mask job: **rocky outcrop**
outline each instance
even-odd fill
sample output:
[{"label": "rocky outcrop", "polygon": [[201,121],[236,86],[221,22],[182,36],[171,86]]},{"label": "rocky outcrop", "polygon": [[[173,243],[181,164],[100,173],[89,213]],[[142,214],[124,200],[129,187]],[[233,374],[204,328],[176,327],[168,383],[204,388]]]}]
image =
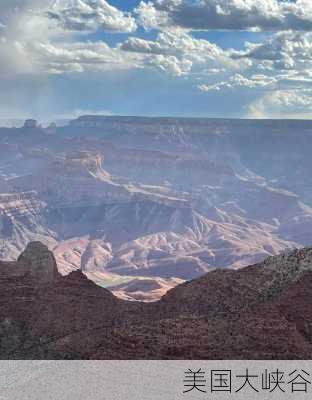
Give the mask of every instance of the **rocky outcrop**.
[{"label": "rocky outcrop", "polygon": [[[77,357],[72,353],[65,351],[51,353],[46,352],[50,344],[60,341],[66,343],[66,337],[76,332],[90,332],[94,329],[113,330],[114,321],[119,319],[118,315],[127,310],[112,294],[89,280],[79,271],[74,272],[63,278],[57,271],[56,263],[52,253],[42,243],[34,242],[29,245],[16,262],[6,263],[0,262],[0,358],[58,358]],[[86,357],[84,350],[80,353],[82,358]]]},{"label": "rocky outcrop", "polygon": [[28,119],[26,120],[25,120],[24,124],[24,128],[28,129],[31,128],[38,128],[39,126],[39,124],[37,120],[33,119]]},{"label": "rocky outcrop", "polygon": [[39,242],[31,242],[27,247],[23,253],[20,256],[17,261],[22,271],[33,280],[34,283],[41,285],[52,284],[58,279],[59,275],[56,262],[53,253],[46,246]]}]

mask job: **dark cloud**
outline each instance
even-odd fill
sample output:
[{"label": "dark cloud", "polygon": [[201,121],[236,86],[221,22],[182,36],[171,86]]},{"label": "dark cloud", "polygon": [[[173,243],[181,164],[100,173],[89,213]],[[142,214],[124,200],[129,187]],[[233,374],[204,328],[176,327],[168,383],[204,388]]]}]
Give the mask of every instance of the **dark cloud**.
[{"label": "dark cloud", "polygon": [[274,31],[290,29],[295,30],[312,30],[312,2],[308,0],[285,1],[271,0],[200,0],[156,0],[153,2],[142,2],[137,10],[142,24],[147,28],[175,26],[193,30],[245,30],[258,29],[268,31]]}]

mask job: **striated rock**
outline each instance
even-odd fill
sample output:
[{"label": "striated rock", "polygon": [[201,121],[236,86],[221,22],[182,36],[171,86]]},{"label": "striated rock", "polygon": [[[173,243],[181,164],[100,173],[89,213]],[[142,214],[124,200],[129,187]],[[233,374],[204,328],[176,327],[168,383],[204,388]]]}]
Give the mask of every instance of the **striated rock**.
[{"label": "striated rock", "polygon": [[[15,260],[28,242],[39,240],[55,252],[60,272],[64,274],[80,269],[101,286],[120,288],[114,292],[123,298],[155,300],[181,279],[188,280],[202,276],[212,269],[239,269],[291,249],[311,245],[312,214],[311,155],[312,121],[267,121],[179,118],[150,118],[107,116],[83,116],[66,126],[41,129],[33,119],[19,129],[0,129],[0,259]],[[133,290],[139,280],[138,291]],[[129,279],[135,282],[129,285]]]}]

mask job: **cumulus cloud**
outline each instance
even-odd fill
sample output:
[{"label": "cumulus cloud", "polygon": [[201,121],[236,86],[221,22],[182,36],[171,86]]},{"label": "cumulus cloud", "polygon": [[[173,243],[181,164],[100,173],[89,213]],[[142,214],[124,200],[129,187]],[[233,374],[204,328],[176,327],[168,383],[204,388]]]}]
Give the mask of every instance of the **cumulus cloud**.
[{"label": "cumulus cloud", "polygon": [[266,88],[271,87],[276,83],[276,79],[272,77],[273,78],[263,75],[255,75],[250,78],[245,77],[237,73],[231,77],[226,81],[219,82],[211,85],[207,85],[203,84],[198,86],[199,90],[204,92],[213,91],[219,91],[223,88],[231,89],[238,88],[246,88],[250,89],[259,88]]},{"label": "cumulus cloud", "polygon": [[277,90],[277,91],[270,92],[261,97],[250,104],[247,109],[247,116],[253,118],[310,118],[312,107],[312,91],[308,90],[300,91]]},{"label": "cumulus cloud", "polygon": [[[0,9],[5,17],[6,28],[0,44],[0,54],[1,58],[0,75],[29,74],[48,74],[73,73],[89,71],[102,71],[137,67],[136,56],[110,47],[103,41],[82,41],[80,36],[75,38],[75,32],[70,31],[57,20],[53,18],[47,18],[46,10],[52,5],[50,0],[14,0],[0,5]],[[79,14],[85,19],[84,28],[81,24],[81,29],[105,29],[113,31],[125,31],[134,29],[133,20],[129,15],[109,6],[107,2],[102,0],[63,0],[54,2],[51,11],[73,10],[72,18],[77,20]],[[65,11],[64,22],[68,21]]]},{"label": "cumulus cloud", "polygon": [[237,91],[238,96],[244,90],[248,90],[248,95],[254,95],[254,99],[246,108],[246,116],[254,118],[310,118],[312,105],[312,32],[297,32],[287,31],[274,34],[262,43],[247,43],[244,51],[230,51],[232,59],[239,59],[244,58],[250,61],[250,66],[242,73],[236,73],[223,80],[204,83],[198,85],[198,89],[203,92]]},{"label": "cumulus cloud", "polygon": [[122,32],[129,33],[135,31],[137,27],[135,20],[130,13],[123,12],[109,4],[104,0],[57,0],[46,13],[49,18],[56,21],[63,29],[71,31],[94,31],[101,30],[111,32]]},{"label": "cumulus cloud", "polygon": [[146,30],[166,28],[170,27],[174,23],[170,20],[169,13],[158,8],[157,9],[157,5],[151,2],[147,2],[142,1],[136,9],[136,13],[138,16],[139,22]]},{"label": "cumulus cloud", "polygon": [[230,55],[234,60],[244,58],[250,62],[249,67],[242,73],[236,73],[223,80],[206,82],[198,85],[200,91],[209,93],[234,90],[239,94],[244,90],[248,90],[249,95],[254,94],[255,99],[247,106],[247,116],[255,118],[283,118],[287,117],[302,118],[310,118],[312,103],[312,32],[298,32],[286,31],[274,34],[262,43],[246,43],[245,51],[229,51]]},{"label": "cumulus cloud", "polygon": [[125,42],[120,45],[120,49],[126,52],[141,54],[145,55],[149,65],[153,65],[160,66],[161,70],[174,74],[175,70],[177,75],[183,75],[189,73],[208,74],[215,74],[224,71],[224,67],[232,70],[243,69],[250,64],[247,58],[242,57],[238,60],[233,61],[230,52],[225,51],[215,44],[203,39],[196,39],[186,32],[180,31],[169,31],[159,33],[155,41],[146,40],[135,37],[128,38]]},{"label": "cumulus cloud", "polygon": [[[208,97],[225,90],[222,102],[240,95],[252,103],[245,109],[248,116],[293,115],[306,116],[311,112],[312,82],[312,0],[306,0],[166,0],[142,1],[133,13],[121,11],[103,0],[0,0],[0,59],[0,85],[10,81],[13,88],[16,81],[40,87],[41,82],[64,81],[55,75],[73,74],[73,79],[90,81],[89,73],[95,73],[92,78],[103,77],[103,82],[108,75],[126,76],[132,73],[145,79],[154,70],[162,72],[163,76],[158,75],[159,81],[171,83],[171,77],[184,77],[179,81],[189,89],[189,94],[204,99],[204,95],[198,94],[198,90],[210,93]],[[244,44],[243,50],[223,48],[211,39],[198,38],[194,30],[249,30],[284,31],[252,35],[256,42]],[[99,39],[98,31],[121,32],[128,34],[123,42],[113,46]],[[151,35],[138,37],[128,36],[137,29],[137,23],[148,29],[157,29],[154,40],[150,40]],[[17,100],[20,83],[15,85]],[[37,103],[42,104],[42,99]]]},{"label": "cumulus cloud", "polygon": [[140,23],[147,29],[175,27],[179,27],[191,30],[262,30],[272,31],[292,29],[293,30],[304,30],[308,31],[312,30],[312,2],[308,0],[207,0],[156,0],[152,1],[142,1],[136,10]]},{"label": "cumulus cloud", "polygon": [[274,77],[276,82],[276,89],[281,88],[286,90],[292,89],[296,90],[301,88],[305,88],[311,85],[312,73],[312,32],[297,32],[287,31],[278,33],[272,36],[263,43],[246,43],[246,51],[238,52],[233,52],[232,58],[244,58],[252,61],[252,69],[269,77]]},{"label": "cumulus cloud", "polygon": [[190,72],[192,67],[192,61],[188,60],[180,60],[174,56],[168,56],[166,57],[162,55],[157,55],[147,59],[145,63],[147,65],[153,66],[157,69],[170,75],[177,76],[181,76],[186,74]]},{"label": "cumulus cloud", "polygon": [[247,50],[240,55],[243,57],[260,61],[268,61],[278,69],[289,69],[307,67],[307,62],[309,66],[311,66],[312,60],[312,32],[301,33],[289,31],[281,32],[271,37],[263,43],[255,44],[247,43]]},{"label": "cumulus cloud", "polygon": [[132,37],[122,44],[121,48],[126,51],[158,54],[179,55],[186,54],[190,57],[200,60],[213,59],[220,56],[223,52],[217,45],[203,39],[196,39],[184,32],[161,32],[155,41],[150,41],[138,38]]}]

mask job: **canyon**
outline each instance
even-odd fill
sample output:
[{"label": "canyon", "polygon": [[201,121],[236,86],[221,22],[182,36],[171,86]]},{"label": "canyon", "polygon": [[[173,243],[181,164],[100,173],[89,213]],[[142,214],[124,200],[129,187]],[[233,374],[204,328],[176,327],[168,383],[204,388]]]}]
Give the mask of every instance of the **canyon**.
[{"label": "canyon", "polygon": [[84,116],[72,121],[67,126],[42,128],[36,121],[30,120],[21,128],[0,128],[0,259],[8,263],[17,259],[29,242],[41,242],[53,252],[59,273],[65,277],[80,273],[101,288],[105,288],[122,300],[156,302],[177,285],[212,274],[235,272],[249,265],[260,263],[272,256],[287,255],[295,249],[311,245],[312,212],[311,157],[312,121],[272,121],[121,117]]}]

